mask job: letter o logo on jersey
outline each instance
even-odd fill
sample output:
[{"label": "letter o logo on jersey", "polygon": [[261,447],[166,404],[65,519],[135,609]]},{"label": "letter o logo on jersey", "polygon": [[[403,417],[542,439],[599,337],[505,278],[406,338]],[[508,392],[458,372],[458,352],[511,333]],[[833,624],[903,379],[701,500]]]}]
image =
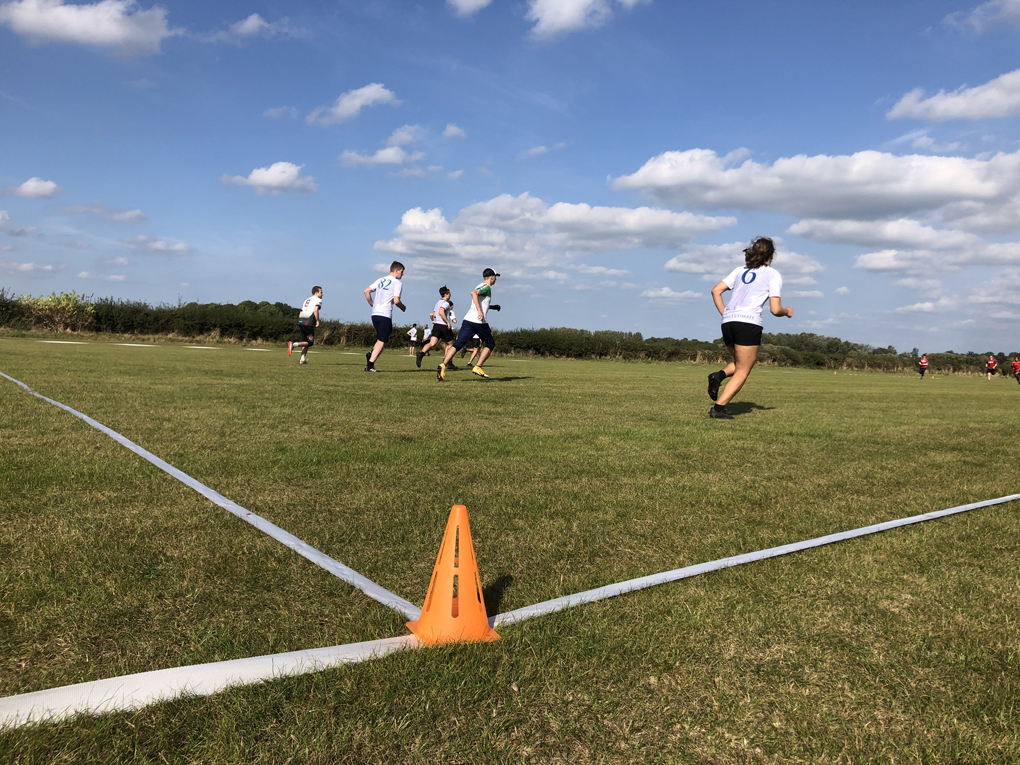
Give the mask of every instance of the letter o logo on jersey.
[{"label": "letter o logo on jersey", "polygon": [[[753,283],[756,278],[757,274],[749,269],[743,273],[741,277],[741,281],[745,284],[749,284]],[[747,277],[750,276],[750,278]]]}]

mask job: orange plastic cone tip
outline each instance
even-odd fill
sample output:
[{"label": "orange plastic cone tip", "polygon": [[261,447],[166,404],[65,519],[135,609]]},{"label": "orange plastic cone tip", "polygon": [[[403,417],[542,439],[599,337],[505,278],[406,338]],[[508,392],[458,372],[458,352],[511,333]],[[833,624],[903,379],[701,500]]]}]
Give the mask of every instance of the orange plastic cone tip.
[{"label": "orange plastic cone tip", "polygon": [[500,637],[489,625],[469,527],[466,506],[454,505],[451,511],[421,614],[418,620],[407,622],[407,627],[426,645],[431,646],[442,643],[491,641]]}]

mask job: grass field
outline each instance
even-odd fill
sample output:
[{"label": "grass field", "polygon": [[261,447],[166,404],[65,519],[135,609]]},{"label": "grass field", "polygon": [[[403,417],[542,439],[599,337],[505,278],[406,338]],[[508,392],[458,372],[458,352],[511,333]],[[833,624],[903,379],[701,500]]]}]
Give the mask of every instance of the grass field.
[{"label": "grass field", "polygon": [[[383,354],[377,375],[364,374],[364,356],[324,350],[302,368],[280,351],[49,344],[0,339],[0,371],[100,421],[211,487],[412,602],[422,603],[450,505],[466,504],[490,614],[625,579],[1018,491],[1020,389],[1005,379],[863,374],[759,367],[733,405],[734,421],[709,421],[703,365],[493,359],[486,382],[459,371],[442,384],[397,351]],[[1007,504],[814,551],[710,574],[502,628],[496,643],[406,652],[381,660],[120,714],[0,732],[0,760],[15,762],[647,762],[1016,763],[1020,755],[1020,505]],[[212,504],[87,425],[0,378],[0,696],[154,669],[404,635],[403,619]]]}]

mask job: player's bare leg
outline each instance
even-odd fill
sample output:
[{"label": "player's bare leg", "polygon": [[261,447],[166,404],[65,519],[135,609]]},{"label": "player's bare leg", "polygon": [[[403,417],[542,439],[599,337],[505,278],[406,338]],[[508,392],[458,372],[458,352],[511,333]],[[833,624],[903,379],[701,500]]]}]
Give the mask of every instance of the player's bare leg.
[{"label": "player's bare leg", "polygon": [[732,366],[734,370],[717,401],[718,406],[725,407],[741,389],[757,360],[760,346],[744,346],[736,345],[728,348],[735,361],[727,367]]}]

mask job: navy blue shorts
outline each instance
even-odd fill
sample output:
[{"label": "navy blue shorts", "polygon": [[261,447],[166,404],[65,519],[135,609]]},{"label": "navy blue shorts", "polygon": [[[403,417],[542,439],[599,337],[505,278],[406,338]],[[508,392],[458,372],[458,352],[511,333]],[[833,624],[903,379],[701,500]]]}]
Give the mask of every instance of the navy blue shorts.
[{"label": "navy blue shorts", "polygon": [[474,335],[478,335],[481,341],[490,351],[495,347],[495,342],[488,324],[476,324],[465,320],[458,334],[457,340],[454,343],[454,348],[458,351],[466,345],[471,340]]},{"label": "navy blue shorts", "polygon": [[724,343],[727,347],[732,347],[736,345],[745,346],[761,346],[763,330],[762,326],[744,322],[731,321],[722,324],[722,336]]},{"label": "navy blue shorts", "polygon": [[372,315],[372,322],[375,328],[378,341],[385,343],[390,339],[392,332],[392,318],[383,316]]}]

